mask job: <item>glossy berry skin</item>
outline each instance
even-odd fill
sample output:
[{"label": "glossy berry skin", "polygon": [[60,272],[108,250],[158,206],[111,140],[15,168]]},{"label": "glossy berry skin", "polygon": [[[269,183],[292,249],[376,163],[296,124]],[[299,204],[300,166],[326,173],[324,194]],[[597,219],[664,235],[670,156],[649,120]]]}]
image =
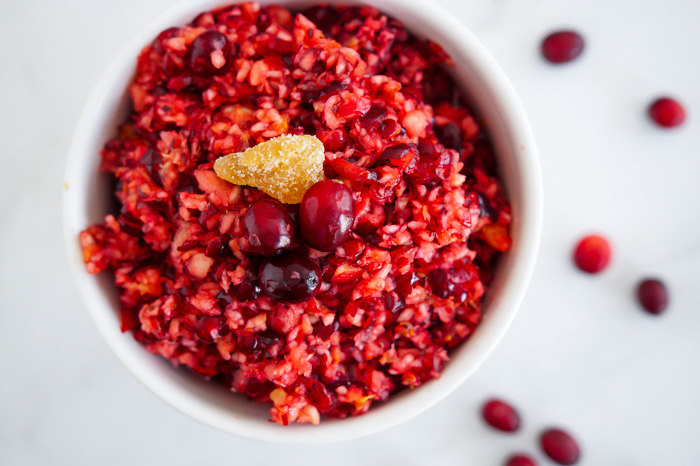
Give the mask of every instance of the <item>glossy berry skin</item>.
[{"label": "glossy berry skin", "polygon": [[667,97],[663,97],[654,101],[649,107],[649,115],[654,122],[658,125],[665,128],[672,128],[680,126],[685,121],[686,115],[685,109],[677,100]]},{"label": "glossy berry skin", "polygon": [[295,254],[287,254],[282,256],[271,258],[261,264],[258,277],[261,288],[266,295],[283,302],[292,303],[298,303],[303,302],[315,296],[321,284],[321,271],[318,265],[308,257]]},{"label": "glossy berry skin", "polygon": [[541,434],[540,443],[543,450],[550,459],[559,464],[564,465],[573,465],[579,460],[580,454],[580,450],[576,441],[566,432],[560,429],[555,428],[546,430]]},{"label": "glossy berry skin", "polygon": [[530,457],[526,455],[521,454],[517,454],[508,458],[504,466],[537,466],[537,463]]},{"label": "glossy berry skin", "polygon": [[484,404],[482,408],[482,415],[484,419],[488,424],[497,429],[506,432],[515,432],[520,426],[520,417],[518,413],[510,404],[498,399],[491,399]]},{"label": "glossy berry skin", "polygon": [[186,66],[195,74],[202,76],[219,75],[225,72],[231,50],[231,45],[226,36],[218,31],[206,31],[196,37],[189,46],[185,59]]},{"label": "glossy berry skin", "polygon": [[346,240],[350,235],[355,216],[355,201],[351,192],[344,184],[331,180],[322,180],[313,185],[304,195],[300,207],[299,222],[302,239],[311,247],[319,251],[332,252]]},{"label": "glossy berry skin", "polygon": [[578,32],[565,30],[563,31],[557,31],[548,35],[543,41],[541,47],[541,51],[545,59],[551,63],[558,64],[569,62],[580,56],[584,49],[585,43],[584,39]]},{"label": "glossy berry skin", "polygon": [[583,238],[577,245],[574,251],[574,261],[578,268],[585,272],[593,274],[598,273],[605,269],[610,262],[612,251],[609,243],[604,237],[597,235],[590,235]]},{"label": "glossy berry skin", "polygon": [[657,315],[663,313],[666,309],[668,305],[669,299],[668,291],[665,285],[662,281],[655,279],[645,279],[638,284],[637,291],[637,298],[641,306],[649,313]]},{"label": "glossy berry skin", "polygon": [[283,204],[273,199],[263,199],[253,203],[246,212],[243,222],[250,248],[253,252],[270,257],[290,248],[294,242],[294,230],[291,216]]}]

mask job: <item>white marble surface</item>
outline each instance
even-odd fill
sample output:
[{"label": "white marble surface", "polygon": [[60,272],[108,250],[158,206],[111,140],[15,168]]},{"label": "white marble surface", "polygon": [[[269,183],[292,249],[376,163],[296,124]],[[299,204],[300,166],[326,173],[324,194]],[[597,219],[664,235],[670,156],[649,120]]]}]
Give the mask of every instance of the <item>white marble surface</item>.
[{"label": "white marble surface", "polygon": [[[0,323],[0,464],[101,464],[396,464],[417,465],[440,464],[499,465],[510,451],[534,451],[542,464],[548,464],[536,447],[537,433],[552,423],[572,430],[583,447],[582,465],[700,465],[700,245],[700,154],[698,148],[700,129],[700,3],[695,0],[441,0],[478,35],[505,68],[525,103],[540,145],[545,186],[545,219],[542,251],[531,286],[518,318],[499,347],[473,378],[435,408],[405,424],[369,438],[338,445],[306,447],[280,447],[232,437],[196,423],[160,401],[126,371],[100,339],[68,275],[60,229],[61,175],[72,130],[89,90],[110,58],[147,20],[171,3],[167,0],[122,0],[118,2],[31,0],[0,5],[0,129],[3,145],[0,175],[0,295],[3,301]],[[596,277],[583,276],[572,267],[569,256],[574,240],[590,230],[608,234],[616,248],[611,269]],[[579,62],[557,69],[542,62],[536,50],[544,33],[563,26],[575,27],[587,36],[587,51]],[[524,428],[515,435],[498,434],[483,427],[476,410],[489,395],[500,395],[515,402],[524,417]],[[634,283],[645,274],[659,275],[669,282],[673,302],[667,314],[657,318],[641,313],[631,297]],[[690,112],[684,128],[669,133],[655,128],[645,118],[644,109],[651,97],[668,92],[681,97]]]}]

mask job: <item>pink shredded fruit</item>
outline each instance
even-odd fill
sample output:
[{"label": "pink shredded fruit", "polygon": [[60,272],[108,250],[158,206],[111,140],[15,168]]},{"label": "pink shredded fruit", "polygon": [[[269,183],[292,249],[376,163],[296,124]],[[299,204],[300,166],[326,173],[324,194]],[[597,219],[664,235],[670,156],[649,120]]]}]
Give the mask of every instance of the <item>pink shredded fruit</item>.
[{"label": "pink shredded fruit", "polygon": [[662,97],[654,101],[649,107],[649,115],[654,122],[658,125],[665,128],[672,128],[680,126],[684,123],[686,116],[685,110],[681,103],[674,99],[669,97]]},{"label": "pink shredded fruit", "polygon": [[611,248],[608,241],[603,237],[599,235],[590,235],[583,238],[577,245],[574,251],[574,259],[575,263],[579,269],[585,272],[593,274],[598,273],[605,269],[609,263],[611,258]]},{"label": "pink shredded fruit", "polygon": [[520,417],[517,411],[509,404],[501,400],[493,399],[486,402],[482,408],[482,415],[484,419],[488,424],[497,429],[506,432],[513,432],[519,429],[520,425]]},{"label": "pink shredded fruit", "polygon": [[465,104],[466,100],[446,69],[453,63],[439,46],[411,35],[402,24],[369,6],[318,6],[301,11],[244,2],[203,12],[189,24],[165,30],[141,51],[130,90],[133,110],[101,152],[101,169],[113,175],[118,208],[100,224],[88,226],[78,237],[89,273],[112,272],[119,295],[122,325],[145,349],[245,397],[269,405],[270,420],[280,424],[323,422],[323,417],[342,418],[361,415],[401,390],[412,389],[440,376],[452,349],[468,340],[481,321],[483,301],[493,279],[499,257],[511,248],[511,208],[499,180],[495,154],[487,135]]},{"label": "pink shredded fruit", "polygon": [[553,428],[546,430],[541,434],[540,443],[543,450],[551,460],[559,464],[566,465],[572,465],[578,462],[580,455],[580,450],[576,441],[566,432],[560,429]]}]

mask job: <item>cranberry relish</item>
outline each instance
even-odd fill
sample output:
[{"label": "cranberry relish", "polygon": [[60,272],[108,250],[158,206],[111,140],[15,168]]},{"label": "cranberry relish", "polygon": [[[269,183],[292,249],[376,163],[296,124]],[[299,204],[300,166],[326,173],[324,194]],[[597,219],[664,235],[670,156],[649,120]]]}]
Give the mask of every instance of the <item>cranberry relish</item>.
[{"label": "cranberry relish", "polygon": [[[481,320],[481,301],[500,253],[509,249],[510,207],[496,176],[494,155],[489,141],[464,104],[461,93],[441,67],[452,63],[439,46],[412,37],[400,23],[369,7],[315,7],[296,15],[280,7],[243,3],[201,14],[188,26],[167,29],[141,51],[131,93],[133,111],[117,135],[102,150],[102,169],[115,175],[120,211],[79,235],[88,272],[113,271],[120,296],[123,331],[130,331],[147,349],[208,378],[214,378],[257,401],[272,403],[271,421],[318,423],[321,412],[337,418],[361,414],[403,387],[416,387],[439,374],[451,349],[470,336]],[[284,206],[289,214],[274,217],[292,223],[292,228],[258,224],[258,228],[284,231],[291,243],[281,246],[283,260],[258,254],[268,243],[250,244],[248,237],[250,207],[268,196],[258,189],[233,185],[217,177],[211,167],[217,158],[283,134],[313,134],[325,144],[325,177],[343,182],[353,194],[356,208],[351,232],[336,249],[334,239],[315,239],[331,252],[312,250],[305,241],[305,223],[339,217],[328,213],[300,220],[299,205]],[[271,292],[308,299],[295,303],[275,300],[267,295],[259,278],[284,276],[289,267],[304,267],[321,282],[312,290],[270,288]]]}]

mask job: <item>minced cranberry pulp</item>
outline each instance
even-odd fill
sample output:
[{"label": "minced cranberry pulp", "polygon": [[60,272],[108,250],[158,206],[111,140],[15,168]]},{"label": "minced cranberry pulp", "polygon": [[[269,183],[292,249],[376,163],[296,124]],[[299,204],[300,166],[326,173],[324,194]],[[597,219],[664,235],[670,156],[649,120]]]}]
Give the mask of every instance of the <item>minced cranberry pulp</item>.
[{"label": "minced cranberry pulp", "polygon": [[[321,413],[336,418],[359,415],[403,388],[414,388],[439,375],[452,349],[473,334],[482,317],[481,304],[500,254],[510,248],[511,210],[498,179],[493,148],[446,70],[454,64],[438,45],[414,37],[399,22],[370,7],[315,7],[296,13],[280,7],[245,3],[202,13],[189,25],[165,30],[141,52],[130,92],[133,108],[116,137],[104,145],[101,169],[114,174],[120,210],[79,234],[88,272],[112,271],[120,296],[122,331],[129,332],[150,351],[258,401],[269,403],[272,422],[319,422]],[[324,146],[323,174],[327,181],[318,181],[297,204],[283,204],[257,188],[232,184],[218,177],[213,168],[215,160],[279,136],[313,134]]]}]

